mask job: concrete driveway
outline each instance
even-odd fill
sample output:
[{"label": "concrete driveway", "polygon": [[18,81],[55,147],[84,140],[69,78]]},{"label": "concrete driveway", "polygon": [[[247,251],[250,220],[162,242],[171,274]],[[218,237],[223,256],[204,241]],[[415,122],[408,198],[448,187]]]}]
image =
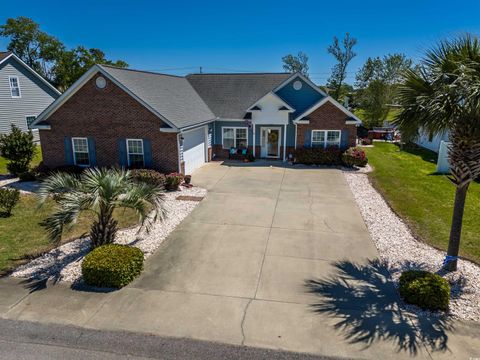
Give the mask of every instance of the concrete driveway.
[{"label": "concrete driveway", "polygon": [[[318,307],[329,306],[328,301],[345,291],[341,286],[332,293],[317,291],[323,280],[339,279],[339,262],[361,266],[378,257],[377,253],[341,171],[332,169],[273,167],[260,163],[253,166],[244,166],[238,163],[228,166],[212,162],[195,173],[193,179],[194,183],[209,190],[208,195],[187,219],[179,226],[160,250],[148,260],[144,274],[123,292],[123,297],[114,297],[109,301],[108,312],[100,311],[90,325],[98,328],[110,320],[109,327],[139,331],[150,331],[168,335],[191,337],[200,339],[343,357],[387,357],[386,353],[397,358],[395,338],[384,342],[366,341],[350,342],[346,340],[346,334],[335,328],[346,317],[363,317],[366,303],[349,299],[337,309],[323,311]],[[397,302],[396,292],[385,280],[385,273],[381,270],[375,274],[381,278],[383,297],[389,298],[380,305],[386,307]],[[354,288],[363,281],[347,275],[342,277],[342,283]],[[377,314],[379,322],[392,321],[393,313],[389,312],[383,319],[383,313]],[[155,308],[155,315],[145,310]]]},{"label": "concrete driveway", "polygon": [[340,170],[302,167],[286,167],[257,162],[252,165],[209,163],[193,174],[193,183],[209,190],[208,195],[147,262],[144,273],[130,286],[112,293],[97,293],[77,291],[59,285],[29,294],[27,289],[0,281],[0,315],[5,318],[59,323],[104,330],[122,330],[219,342],[351,358],[449,358],[454,354],[468,358],[478,356],[480,329],[457,322],[454,329],[448,320],[427,317],[417,318],[400,311],[397,293],[388,279],[388,272],[377,259],[377,253],[348,186]]}]

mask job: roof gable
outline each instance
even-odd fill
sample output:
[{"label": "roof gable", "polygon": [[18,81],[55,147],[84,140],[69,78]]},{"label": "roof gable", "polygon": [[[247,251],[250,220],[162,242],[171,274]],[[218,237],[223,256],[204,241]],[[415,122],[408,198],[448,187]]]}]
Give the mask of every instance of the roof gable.
[{"label": "roof gable", "polygon": [[38,125],[59,108],[89,80],[98,73],[101,73],[139,102],[163,121],[174,128],[179,129],[214,120],[214,115],[185,78],[174,76],[148,72],[124,69],[102,65],[95,65],[78,80],[58,99],[41,113],[33,125]]},{"label": "roof gable", "polygon": [[62,93],[58,90],[56,88],[29,66],[13,53],[11,52],[0,52],[0,65],[1,65],[10,61],[14,61],[26,70],[29,74],[33,76],[49,89],[49,91],[53,92],[54,96],[57,97]]},{"label": "roof gable", "polygon": [[302,113],[322,99],[327,96],[318,87],[299,74],[294,75],[290,79],[275,90],[275,93],[292,107],[296,110],[292,116],[295,117]]}]

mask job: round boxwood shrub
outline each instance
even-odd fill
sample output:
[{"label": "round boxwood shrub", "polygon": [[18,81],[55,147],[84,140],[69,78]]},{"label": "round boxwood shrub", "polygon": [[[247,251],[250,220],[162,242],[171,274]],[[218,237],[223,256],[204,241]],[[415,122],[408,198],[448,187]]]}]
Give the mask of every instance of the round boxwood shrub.
[{"label": "round boxwood shrub", "polygon": [[108,244],[96,248],[86,255],[82,264],[82,273],[86,284],[99,287],[120,288],[126,285],[139,275],[143,269],[144,256],[140,249],[130,246],[114,244]]},{"label": "round boxwood shrub", "polygon": [[410,270],[403,273],[402,274],[399,281],[399,292],[403,299],[408,303],[416,305],[423,309],[432,310],[441,310],[445,311],[448,309],[450,296],[450,286],[447,280],[437,274],[433,274],[426,271],[414,270]]}]

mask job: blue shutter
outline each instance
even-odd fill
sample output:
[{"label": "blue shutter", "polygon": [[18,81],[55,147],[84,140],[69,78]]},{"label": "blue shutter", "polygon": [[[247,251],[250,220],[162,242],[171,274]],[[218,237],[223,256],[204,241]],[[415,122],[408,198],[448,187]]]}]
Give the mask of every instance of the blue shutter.
[{"label": "blue shutter", "polygon": [[143,139],[144,155],[144,159],[145,167],[147,168],[151,168],[152,166],[152,160],[151,141],[148,139]]},{"label": "blue shutter", "polygon": [[95,142],[94,138],[90,137],[89,136],[88,141],[89,156],[90,162],[90,166],[94,167],[97,166],[96,151]]},{"label": "blue shutter", "polygon": [[126,139],[118,139],[118,143],[119,159],[119,165],[122,167],[126,167],[128,163],[127,160],[127,154],[126,143]]},{"label": "blue shutter", "polygon": [[304,136],[304,147],[309,148],[311,147],[311,130],[306,130]]},{"label": "blue shutter", "polygon": [[65,160],[67,165],[73,165],[74,163],[72,145],[72,141],[70,137],[65,137],[64,140]]},{"label": "blue shutter", "polygon": [[343,149],[347,149],[349,146],[349,131],[347,130],[342,130],[341,133],[341,142],[340,147]]}]

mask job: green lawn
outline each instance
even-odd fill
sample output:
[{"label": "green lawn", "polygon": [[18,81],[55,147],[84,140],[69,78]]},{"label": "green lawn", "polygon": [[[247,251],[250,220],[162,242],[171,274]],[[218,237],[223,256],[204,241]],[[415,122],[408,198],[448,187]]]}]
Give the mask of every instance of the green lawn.
[{"label": "green lawn", "polygon": [[[22,195],[19,204],[14,208],[12,216],[7,218],[0,218],[0,275],[19,264],[26,261],[27,257],[32,257],[54,248],[49,241],[43,228],[40,224],[53,210],[54,205],[53,201],[47,203],[40,209],[37,208],[37,201],[35,197],[31,195]],[[88,216],[82,216],[78,223],[69,231],[64,234],[63,240],[67,241],[89,231],[90,223]],[[133,225],[137,223],[137,218],[135,214],[132,210],[116,211],[116,218],[118,219],[120,228]]]},{"label": "green lawn", "polygon": [[[435,174],[436,168],[436,153],[421,149],[400,151],[396,145],[389,143],[375,142],[373,148],[365,148],[370,163],[375,169],[370,175],[373,184],[384,196],[389,204],[403,219],[407,221],[419,238],[435,247],[446,250],[449,236],[455,189],[445,175]],[[467,198],[461,244],[461,255],[480,264],[480,183],[473,183],[470,187]]]},{"label": "green lawn", "polygon": [[[385,120],[389,121],[393,120],[400,110],[398,109],[390,109]],[[364,110],[359,108],[357,108],[354,112],[354,114],[362,120],[366,120],[366,116]]]},{"label": "green lawn", "polygon": [[[42,161],[42,157],[41,148],[40,146],[37,146],[37,151],[35,156],[31,163],[31,167],[33,167],[37,165]],[[7,160],[4,158],[0,156],[0,175],[3,175],[8,173],[6,166],[7,164]]]}]

